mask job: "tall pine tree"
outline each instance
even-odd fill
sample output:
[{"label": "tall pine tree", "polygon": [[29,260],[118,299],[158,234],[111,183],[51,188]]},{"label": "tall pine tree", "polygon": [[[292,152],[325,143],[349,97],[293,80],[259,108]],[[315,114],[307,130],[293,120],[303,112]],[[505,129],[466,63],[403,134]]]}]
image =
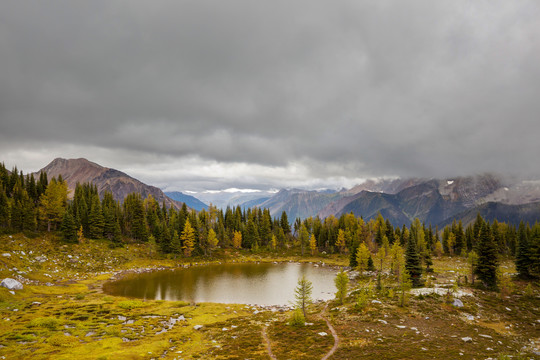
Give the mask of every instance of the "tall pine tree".
[{"label": "tall pine tree", "polygon": [[495,289],[497,286],[497,274],[498,262],[497,245],[494,241],[488,224],[484,222],[481,225],[477,246],[478,258],[475,273],[480,281],[481,281],[487,289]]},{"label": "tall pine tree", "polygon": [[409,274],[412,282],[412,287],[418,287],[423,285],[422,276],[422,268],[420,256],[418,252],[416,244],[415,239],[411,236],[408,242],[405,254],[405,267]]}]

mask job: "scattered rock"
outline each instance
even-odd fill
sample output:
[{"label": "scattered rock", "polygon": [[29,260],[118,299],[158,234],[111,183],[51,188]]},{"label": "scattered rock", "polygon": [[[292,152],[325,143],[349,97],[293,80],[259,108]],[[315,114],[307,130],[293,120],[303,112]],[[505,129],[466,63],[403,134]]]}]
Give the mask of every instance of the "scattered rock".
[{"label": "scattered rock", "polygon": [[464,342],[472,342],[472,338],[470,337],[465,337],[461,338]]},{"label": "scattered rock", "polygon": [[372,302],[371,300],[372,304],[381,304],[381,301],[377,300],[372,300]]},{"label": "scattered rock", "polygon": [[329,335],[325,332],[319,332],[318,335],[322,336],[326,336]]},{"label": "scattered rock", "polygon": [[2,256],[5,257],[11,257],[11,254],[9,253],[3,253]]},{"label": "scattered rock", "polygon": [[47,260],[47,258],[46,257],[41,255],[42,256],[38,256],[34,259],[37,261],[41,263],[42,262],[48,261]]},{"label": "scattered rock", "polygon": [[460,308],[464,306],[463,302],[459,299],[454,299],[453,304],[454,307],[456,307]]},{"label": "scattered rock", "polygon": [[401,329],[405,329],[407,327],[403,325],[396,325],[397,328]]},{"label": "scattered rock", "polygon": [[199,330],[204,327],[202,326],[204,325],[196,325],[192,328],[194,328],[194,330]]},{"label": "scattered rock", "polygon": [[21,290],[23,289],[23,285],[18,281],[14,279],[10,278],[5,278],[0,284],[0,286],[7,288],[9,290]]},{"label": "scattered rock", "polygon": [[479,334],[480,337],[489,338],[487,339],[492,339],[492,336],[483,334]]},{"label": "scattered rock", "polygon": [[378,321],[384,324],[388,324],[387,321],[379,319]]}]

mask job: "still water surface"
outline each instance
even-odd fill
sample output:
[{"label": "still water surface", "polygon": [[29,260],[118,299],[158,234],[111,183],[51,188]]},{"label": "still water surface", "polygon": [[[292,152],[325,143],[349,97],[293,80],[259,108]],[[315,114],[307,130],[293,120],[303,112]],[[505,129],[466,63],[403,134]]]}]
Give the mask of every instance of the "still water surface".
[{"label": "still water surface", "polygon": [[279,264],[263,263],[251,263],[237,264],[228,264],[197,266],[181,269],[160,271],[141,274],[105,284],[103,288],[106,293],[114,295],[159,300],[179,300],[191,302],[207,302],[273,305],[286,305],[294,300],[294,292],[299,278],[303,275],[313,283],[313,299],[327,300],[333,298],[335,291],[334,280],[337,270],[326,267],[316,267],[310,264],[286,263]]}]

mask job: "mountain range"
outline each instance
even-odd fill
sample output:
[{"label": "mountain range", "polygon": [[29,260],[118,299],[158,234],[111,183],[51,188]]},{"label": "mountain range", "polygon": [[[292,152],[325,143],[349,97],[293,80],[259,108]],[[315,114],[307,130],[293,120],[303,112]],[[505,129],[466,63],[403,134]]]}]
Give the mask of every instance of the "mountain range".
[{"label": "mountain range", "polygon": [[49,178],[60,175],[66,180],[70,189],[74,189],[76,183],[90,182],[96,185],[100,194],[110,190],[116,200],[122,201],[129,193],[138,192],[145,198],[151,195],[160,203],[164,201],[169,206],[180,207],[183,203],[196,210],[206,209],[211,202],[219,208],[238,205],[244,208],[256,206],[269,209],[273,216],[279,216],[285,210],[291,222],[298,218],[303,219],[314,215],[324,218],[332,215],[338,217],[346,213],[352,213],[367,220],[374,218],[380,213],[394,225],[408,225],[416,218],[429,224],[443,226],[455,220],[462,220],[465,225],[473,221],[478,213],[490,220],[496,219],[516,224],[521,220],[533,223],[540,220],[540,181],[532,180],[525,181],[493,174],[485,174],[445,179],[430,179],[420,178],[368,180],[354,187],[337,191],[312,191],[300,189],[283,189],[277,192],[269,191],[246,192],[236,189],[231,189],[219,192],[211,191],[197,194],[193,196],[178,192],[165,193],[156,187],[144,183],[120,171],[104,167],[85,159],[65,159],[57,158],[41,170],[47,173]]},{"label": "mountain range", "polygon": [[77,183],[90,183],[95,184],[101,197],[107,191],[111,192],[115,200],[122,202],[127,195],[134,192],[139,193],[144,199],[151,195],[160,203],[164,202],[168,207],[172,205],[177,208],[181,207],[182,203],[174,200],[165,195],[159,188],[145,184],[138,180],[118,170],[113,169],[101,166],[84,158],[74,159],[69,159],[57,158],[36,173],[45,172],[49,178],[61,176],[67,183],[70,190],[70,195],[72,196]]},{"label": "mountain range", "polygon": [[367,220],[374,218],[380,213],[394,225],[408,225],[416,218],[433,225],[444,225],[450,223],[455,219],[463,221],[465,225],[473,221],[478,213],[487,218],[516,223],[522,219],[532,223],[540,219],[540,181],[522,181],[491,174],[482,174],[473,176],[448,179],[397,179],[376,181],[371,180],[347,190],[332,193],[298,190],[283,190],[259,206],[269,208],[273,216],[279,215],[283,210],[287,211],[289,219],[317,216],[324,218],[333,215],[338,217],[346,213],[352,213]]}]

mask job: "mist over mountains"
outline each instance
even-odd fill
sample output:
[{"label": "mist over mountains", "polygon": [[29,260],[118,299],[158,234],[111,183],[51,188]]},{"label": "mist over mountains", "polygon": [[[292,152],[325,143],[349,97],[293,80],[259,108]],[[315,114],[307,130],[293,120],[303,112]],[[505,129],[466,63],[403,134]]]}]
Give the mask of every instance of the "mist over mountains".
[{"label": "mist over mountains", "polygon": [[283,211],[287,212],[290,222],[297,218],[340,216],[346,213],[352,213],[367,220],[374,218],[380,213],[395,225],[408,225],[416,218],[429,224],[443,226],[455,220],[461,220],[466,224],[472,222],[478,213],[490,220],[496,219],[516,224],[522,219],[531,223],[540,220],[540,181],[532,180],[524,180],[492,174],[484,174],[444,179],[431,179],[421,178],[368,180],[351,188],[338,191],[326,190],[317,191],[300,189],[282,189],[278,191],[266,191],[239,189],[229,189],[222,191],[209,191],[191,195],[179,192],[164,192],[156,187],[144,183],[118,170],[103,167],[85,159],[65,159],[57,158],[42,169],[50,177],[62,175],[72,190],[77,183],[89,182],[96,185],[100,194],[109,191],[113,193],[114,198],[121,201],[131,192],[139,192],[144,199],[151,195],[160,202],[178,207],[183,203],[196,210],[207,209],[209,204],[222,208],[239,206],[243,208],[254,207],[268,208],[273,216],[280,216]]}]

